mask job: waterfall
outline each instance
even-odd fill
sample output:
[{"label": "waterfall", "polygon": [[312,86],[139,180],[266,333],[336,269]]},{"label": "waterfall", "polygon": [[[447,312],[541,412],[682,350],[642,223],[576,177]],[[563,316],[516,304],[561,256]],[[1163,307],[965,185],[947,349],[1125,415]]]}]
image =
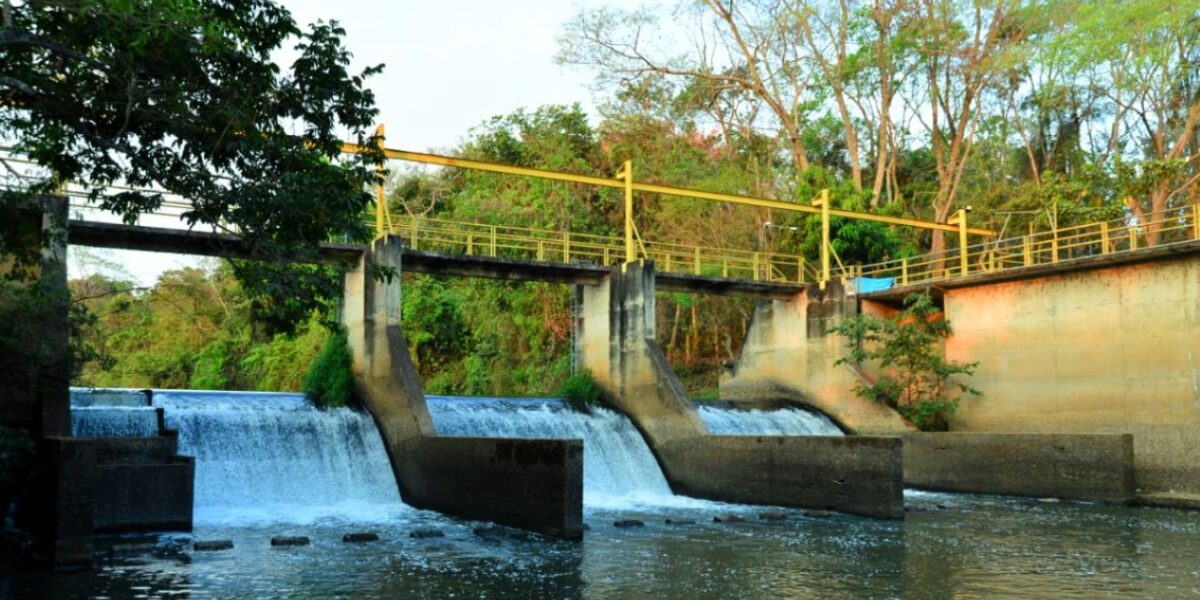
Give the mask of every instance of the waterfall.
[{"label": "waterfall", "polygon": [[787,408],[772,410],[745,410],[699,405],[698,409],[701,417],[711,433],[715,435],[791,435],[836,436],[843,435],[842,431],[824,414],[798,408]]},{"label": "waterfall", "polygon": [[301,394],[232,392],[155,391],[154,405],[164,407],[166,426],[179,432],[179,452],[196,458],[195,511],[197,522],[239,522],[278,521],[303,523],[325,518],[343,518],[357,520],[383,520],[404,511],[381,437],[369,415],[346,409],[317,410],[308,405]]},{"label": "waterfall", "polygon": [[427,401],[436,429],[440,435],[503,437],[550,439],[582,439],[584,443],[584,503],[586,508],[627,508],[634,504],[647,506],[688,505],[698,501],[673,495],[654,456],[641,435],[624,415],[602,408],[595,408],[590,415],[569,409],[558,399],[532,399],[429,396]]},{"label": "waterfall", "polygon": [[72,436],[79,437],[132,436],[141,437],[150,437],[159,435],[157,412],[153,407],[115,406],[72,406]]}]

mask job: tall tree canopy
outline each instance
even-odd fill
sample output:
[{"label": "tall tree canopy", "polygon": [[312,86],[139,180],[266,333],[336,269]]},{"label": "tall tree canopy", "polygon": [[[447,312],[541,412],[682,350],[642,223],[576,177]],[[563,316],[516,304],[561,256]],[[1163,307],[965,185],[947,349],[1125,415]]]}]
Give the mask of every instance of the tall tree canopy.
[{"label": "tall tree canopy", "polygon": [[[320,23],[301,30],[287,10],[269,0],[78,0],[5,2],[0,50],[0,138],[44,168],[36,178],[21,180],[20,191],[29,194],[48,193],[67,180],[85,188],[92,202],[130,222],[159,208],[165,198],[153,192],[107,190],[110,184],[159,189],[185,197],[192,205],[182,216],[189,226],[238,232],[261,254],[276,261],[240,267],[248,292],[259,298],[271,325],[286,327],[303,319],[336,292],[326,276],[308,269],[298,278],[290,262],[313,257],[320,243],[334,236],[356,239],[366,236],[361,216],[371,197],[364,188],[376,179],[374,152],[347,158],[339,156],[343,138],[374,148],[370,132],[377,113],[372,92],[364,87],[364,79],[382,69],[377,65],[357,74],[348,71],[350,56],[341,43],[345,32],[335,23]],[[297,56],[288,69],[279,69],[272,55],[290,46]]]}]

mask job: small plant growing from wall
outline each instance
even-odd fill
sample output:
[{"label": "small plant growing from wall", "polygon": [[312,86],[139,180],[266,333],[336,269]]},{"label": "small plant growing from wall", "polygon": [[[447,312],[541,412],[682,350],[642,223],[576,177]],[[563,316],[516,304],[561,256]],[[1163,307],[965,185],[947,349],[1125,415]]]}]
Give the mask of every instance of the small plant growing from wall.
[{"label": "small plant growing from wall", "polygon": [[314,406],[321,409],[346,406],[353,400],[355,391],[352,369],[352,357],[345,328],[339,326],[332,332],[321,352],[310,366],[303,379],[303,389],[306,396]]},{"label": "small plant growing from wall", "polygon": [[573,374],[565,380],[558,390],[558,395],[563,398],[567,405],[579,412],[590,413],[593,407],[598,405],[603,396],[603,391],[596,382],[590,371],[584,370]]},{"label": "small plant growing from wall", "polygon": [[832,330],[848,339],[850,346],[848,353],[836,361],[836,365],[852,365],[858,367],[868,363],[878,368],[879,376],[871,377],[860,371],[863,381],[856,385],[855,391],[860,397],[890,406],[922,431],[946,431],[963,395],[981,395],[978,391],[962,381],[973,374],[978,363],[963,364],[945,361],[940,343],[951,334],[951,325],[927,294],[912,294],[904,299],[905,310],[888,319],[863,314],[843,321]]}]

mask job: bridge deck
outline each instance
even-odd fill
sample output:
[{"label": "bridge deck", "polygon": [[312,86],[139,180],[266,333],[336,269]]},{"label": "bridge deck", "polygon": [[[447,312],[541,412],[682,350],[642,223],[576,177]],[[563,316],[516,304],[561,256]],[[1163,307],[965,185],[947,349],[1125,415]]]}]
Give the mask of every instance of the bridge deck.
[{"label": "bridge deck", "polygon": [[[69,243],[73,245],[230,258],[260,259],[267,258],[257,253],[241,238],[235,235],[174,229],[72,220],[70,224]],[[517,260],[504,258],[406,249],[403,258],[405,271],[441,275],[588,285],[598,284],[611,268],[596,264]],[[658,290],[669,291],[784,299],[792,297],[805,289],[805,284],[745,280],[676,273],[659,273],[656,278]],[[365,249],[363,245],[328,243],[322,245],[317,261],[324,264],[338,264],[357,260]]]}]

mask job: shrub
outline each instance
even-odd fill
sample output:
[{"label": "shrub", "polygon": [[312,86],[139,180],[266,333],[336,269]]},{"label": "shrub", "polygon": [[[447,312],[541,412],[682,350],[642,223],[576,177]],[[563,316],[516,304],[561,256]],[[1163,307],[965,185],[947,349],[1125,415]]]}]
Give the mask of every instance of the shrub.
[{"label": "shrub", "polygon": [[319,409],[346,406],[354,400],[355,384],[352,368],[352,357],[345,328],[337,327],[331,334],[321,352],[310,366],[303,379],[303,390],[307,397]]},{"label": "shrub", "polygon": [[603,392],[589,371],[585,370],[573,374],[567,378],[559,388],[558,395],[562,397],[570,407],[577,411],[586,413],[599,403],[603,396]]},{"label": "shrub", "polygon": [[944,431],[955,413],[962,394],[979,395],[979,391],[957,380],[972,375],[978,363],[963,364],[945,361],[939,343],[951,334],[950,325],[927,294],[912,294],[905,298],[905,309],[893,318],[881,319],[867,315],[859,315],[838,324],[833,330],[849,339],[851,346],[847,355],[837,360],[836,365],[874,362],[883,373],[872,382],[856,384],[855,391],[860,397],[887,405],[895,410],[923,431]]}]

